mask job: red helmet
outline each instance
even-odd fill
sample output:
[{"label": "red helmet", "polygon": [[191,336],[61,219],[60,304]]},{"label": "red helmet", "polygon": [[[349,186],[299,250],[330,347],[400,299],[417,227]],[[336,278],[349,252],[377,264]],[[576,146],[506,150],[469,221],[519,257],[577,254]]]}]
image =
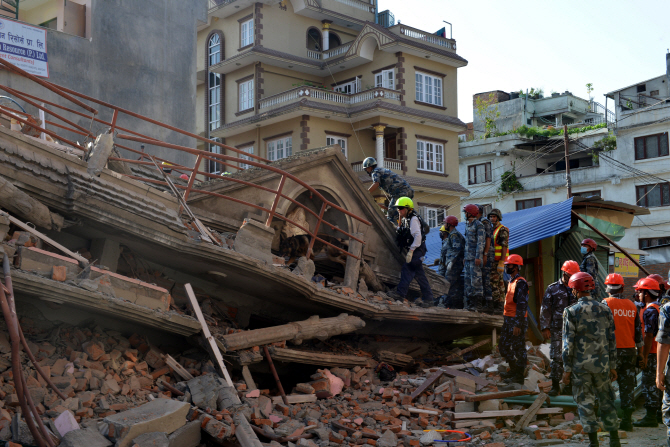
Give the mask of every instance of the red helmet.
[{"label": "red helmet", "polygon": [[656,280],[659,284],[659,286],[666,288],[668,287],[668,284],[662,276],[658,274],[652,274],[647,277],[648,278]]},{"label": "red helmet", "polygon": [[642,279],[645,279],[643,278],[641,279],[639,279],[634,286],[634,289],[637,290],[641,287],[640,286]]},{"label": "red helmet", "polygon": [[660,291],[659,283],[655,280],[651,278],[647,277],[640,280],[638,283],[639,284],[637,288],[641,290],[649,290]]},{"label": "red helmet", "polygon": [[521,256],[516,254],[511,254],[505,259],[504,264],[507,265],[514,265],[523,266],[523,260]]},{"label": "red helmet", "polygon": [[450,215],[445,218],[444,223],[447,224],[454,226],[457,226],[459,222],[458,223],[458,218],[455,216]]},{"label": "red helmet", "polygon": [[584,239],[581,243],[581,245],[585,245],[593,249],[594,250],[596,250],[597,246],[597,244],[593,239],[587,238],[588,239]]},{"label": "red helmet", "polygon": [[595,284],[593,279],[591,275],[587,273],[583,272],[579,272],[573,275],[572,275],[569,281],[568,286],[578,291],[579,292],[593,290],[595,289]]},{"label": "red helmet", "polygon": [[479,212],[479,209],[477,205],[473,204],[468,204],[464,206],[463,211],[473,216],[477,216]]},{"label": "red helmet", "polygon": [[579,265],[576,261],[570,260],[566,260],[568,261],[565,261],[561,269],[563,271],[571,275],[573,275],[576,273],[580,271],[580,269]]},{"label": "red helmet", "polygon": [[618,285],[622,286],[624,285],[624,281],[622,276],[618,274],[614,273],[608,275],[605,281],[606,286],[607,285]]}]

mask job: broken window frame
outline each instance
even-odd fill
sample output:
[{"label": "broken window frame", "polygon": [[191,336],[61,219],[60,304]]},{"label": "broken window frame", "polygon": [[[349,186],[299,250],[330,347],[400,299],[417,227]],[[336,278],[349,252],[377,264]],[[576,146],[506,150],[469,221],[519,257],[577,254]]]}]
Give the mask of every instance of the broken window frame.
[{"label": "broken window frame", "polygon": [[444,146],[443,144],[430,141],[421,140],[417,139],[417,171],[423,171],[440,173],[444,173]]}]

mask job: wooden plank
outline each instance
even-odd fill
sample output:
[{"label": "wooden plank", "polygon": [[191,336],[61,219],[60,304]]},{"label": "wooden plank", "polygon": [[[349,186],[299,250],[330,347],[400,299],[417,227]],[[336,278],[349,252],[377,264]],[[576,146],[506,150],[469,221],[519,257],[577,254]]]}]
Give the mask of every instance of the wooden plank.
[{"label": "wooden plank", "polygon": [[446,361],[448,361],[456,359],[461,357],[462,355],[471,351],[487,344],[491,342],[493,340],[490,338],[488,338],[468,347],[461,350],[459,350],[455,353],[447,357]]},{"label": "wooden plank", "polygon": [[173,358],[169,355],[164,355],[163,358],[167,365],[171,368],[181,377],[186,380],[190,380],[194,378],[188,371],[184,369],[182,365],[180,364]]},{"label": "wooden plank", "polygon": [[411,413],[422,414],[435,415],[439,415],[440,413],[439,411],[422,409],[417,408],[413,407],[408,407],[408,411]]},{"label": "wooden plank", "polygon": [[491,385],[494,383],[480,377],[475,376],[471,374],[459,371],[444,365],[441,369],[442,369],[443,373],[451,377],[461,377],[469,379],[473,381],[478,385],[485,386]]},{"label": "wooden plank", "polygon": [[455,429],[472,427],[473,426],[480,425],[482,422],[487,421],[491,422],[495,424],[496,419],[478,419],[474,420],[470,420],[458,421],[451,422],[451,426]]},{"label": "wooden plank", "polygon": [[[286,397],[289,403],[291,404],[308,403],[312,403],[317,401],[317,396],[314,394],[295,394],[291,395],[287,395]],[[283,403],[282,396],[272,396],[272,402],[276,404],[277,403]]]},{"label": "wooden plank", "polygon": [[234,388],[232,380],[223,361],[221,353],[216,342],[209,329],[201,310],[191,285],[188,282],[185,287],[188,296],[192,307],[202,327],[202,331],[211,348],[211,350],[220,369],[227,383],[230,387]]},{"label": "wooden plank", "polygon": [[61,251],[79,262],[81,267],[87,266],[89,263],[89,261],[80,255],[71,251],[62,245],[56,242],[42,233],[24,223],[18,219],[12,216],[7,213],[0,211],[0,214],[6,214],[11,222],[22,229],[32,234],[53,247]]},{"label": "wooden plank", "polygon": [[488,393],[483,394],[471,395],[465,395],[465,401],[470,402],[476,402],[488,400],[493,399],[502,399],[512,397],[536,394],[536,392],[529,390],[511,390],[513,391],[508,391]]},{"label": "wooden plank", "polygon": [[424,392],[440,378],[444,373],[444,369],[439,369],[426,379],[410,396],[410,401],[412,401]]},{"label": "wooden plank", "polygon": [[[477,412],[460,413],[456,413],[448,411],[443,412],[445,415],[449,415],[451,420],[470,419],[481,419],[503,417],[505,418],[519,416],[523,416],[526,412],[526,410],[500,410],[498,411],[486,411],[481,413]],[[564,409],[557,407],[552,407],[548,408],[541,408],[535,413],[539,415],[546,414],[561,414]]]},{"label": "wooden plank", "polygon": [[242,366],[242,375],[245,381],[248,390],[256,390],[257,388],[250,371],[247,365]]},{"label": "wooden plank", "polygon": [[535,400],[531,406],[527,409],[525,413],[522,417],[517,423],[515,427],[515,431],[520,431],[527,427],[547,398],[549,396],[545,393],[540,393]]},{"label": "wooden plank", "polygon": [[368,366],[370,358],[366,357],[362,357],[355,355],[345,355],[331,354],[323,352],[307,351],[285,348],[269,347],[270,351],[274,360],[282,362],[291,362],[315,365],[323,367],[343,367],[348,368],[358,366]]}]

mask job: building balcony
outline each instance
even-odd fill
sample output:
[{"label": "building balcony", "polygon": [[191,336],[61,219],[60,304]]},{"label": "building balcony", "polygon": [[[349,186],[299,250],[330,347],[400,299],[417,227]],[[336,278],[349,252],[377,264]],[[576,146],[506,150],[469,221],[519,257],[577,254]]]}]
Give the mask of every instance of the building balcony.
[{"label": "building balcony", "polygon": [[303,99],[310,99],[322,103],[347,106],[360,104],[371,101],[381,100],[394,103],[399,104],[401,97],[400,92],[383,88],[376,88],[353,94],[347,94],[326,90],[310,87],[302,86],[289,90],[285,92],[262,99],[259,103],[259,110],[261,112],[292,103],[297,102]]},{"label": "building balcony", "polygon": [[430,33],[402,24],[398,24],[387,29],[395,34],[409,39],[415,41],[421,42],[437,48],[453,52],[456,52],[456,41],[453,39],[449,39]]},{"label": "building balcony", "polygon": [[330,20],[336,25],[348,27],[352,29],[360,30],[365,22],[374,22],[375,4],[375,0],[291,0],[295,13],[318,20]]},{"label": "building balcony", "polygon": [[252,6],[258,2],[268,5],[272,5],[279,4],[281,0],[208,0],[208,16],[221,18],[225,18],[230,16],[241,10],[245,9]]},{"label": "building balcony", "polygon": [[[403,166],[404,162],[400,160],[392,159],[388,158],[384,158],[384,167],[393,171],[397,173],[402,174],[403,170]],[[352,162],[351,165],[354,172],[363,172],[364,170],[362,165],[364,161],[359,161],[355,162]]]},{"label": "building balcony", "polygon": [[323,51],[310,50],[309,48],[307,51],[307,57],[311,59],[320,60],[326,60],[337,56],[341,56],[347,53],[350,48],[351,48],[352,42],[349,42],[331,49]]}]

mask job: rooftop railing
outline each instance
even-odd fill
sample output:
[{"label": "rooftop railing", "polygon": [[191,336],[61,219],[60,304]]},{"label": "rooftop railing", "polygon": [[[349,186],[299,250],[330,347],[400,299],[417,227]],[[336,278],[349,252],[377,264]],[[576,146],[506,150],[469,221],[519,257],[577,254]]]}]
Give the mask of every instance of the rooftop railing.
[{"label": "rooftop railing", "polygon": [[423,41],[427,43],[443,47],[450,50],[456,51],[456,44],[455,40],[446,38],[433,34],[411,27],[404,25],[394,25],[396,26],[389,28],[393,30],[398,29],[400,34],[413,39]]}]

